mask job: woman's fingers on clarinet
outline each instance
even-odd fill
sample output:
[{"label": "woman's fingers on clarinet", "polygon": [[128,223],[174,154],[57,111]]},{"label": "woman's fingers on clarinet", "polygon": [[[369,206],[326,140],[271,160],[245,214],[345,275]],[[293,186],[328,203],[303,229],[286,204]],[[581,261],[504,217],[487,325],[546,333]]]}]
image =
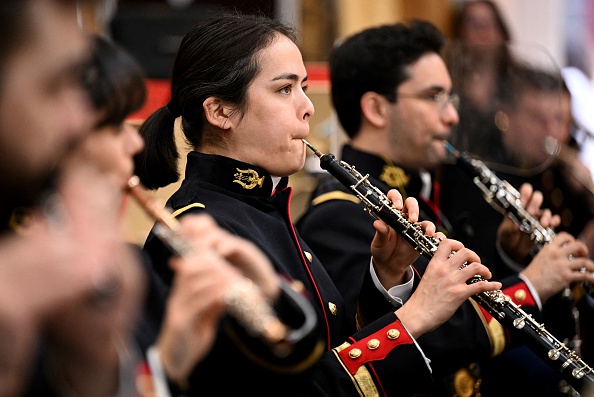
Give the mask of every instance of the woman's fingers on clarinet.
[{"label": "woman's fingers on clarinet", "polygon": [[[433,236],[437,237],[436,233],[436,229],[437,229],[434,223],[430,221],[424,220],[426,221],[417,222],[416,224],[423,230],[425,234],[429,236]],[[446,237],[444,236],[442,234],[442,237]]]},{"label": "woman's fingers on clarinet", "polygon": [[405,200],[404,205],[404,211],[407,215],[408,219],[413,222],[417,221],[419,217],[419,210],[418,201],[413,197],[409,197]]},{"label": "woman's fingers on clarinet", "polygon": [[402,196],[398,190],[394,189],[390,189],[387,193],[387,197],[398,210],[402,210],[404,203],[404,199],[403,201]]}]

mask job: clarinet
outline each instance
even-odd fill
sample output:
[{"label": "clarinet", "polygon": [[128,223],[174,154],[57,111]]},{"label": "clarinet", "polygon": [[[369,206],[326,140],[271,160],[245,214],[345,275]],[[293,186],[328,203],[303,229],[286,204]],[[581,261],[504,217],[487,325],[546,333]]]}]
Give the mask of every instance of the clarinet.
[{"label": "clarinet", "polygon": [[[594,373],[592,368],[584,362],[576,352],[570,349],[558,340],[540,324],[524,311],[500,290],[483,292],[474,296],[478,303],[504,326],[513,331],[525,333],[534,344],[533,350],[552,367],[560,372],[561,376],[570,384],[578,390],[585,386],[585,382],[589,382],[590,386],[594,386]],[[395,208],[391,202],[381,190],[369,182],[368,175],[363,176],[354,167],[343,161],[338,161],[333,154],[323,154],[308,142],[303,140],[306,145],[313,151],[320,161],[320,165],[357,196],[365,206],[365,211],[369,213],[373,218],[382,220],[402,236],[419,252],[426,258],[431,259],[438,247],[440,240],[431,236],[427,236],[419,225],[408,220],[401,211]],[[477,275],[468,280],[468,284],[485,281],[482,277]],[[464,263],[461,268],[469,265]]]},{"label": "clarinet", "polygon": [[[454,156],[457,165],[461,166],[472,178],[474,183],[481,191],[485,201],[501,214],[511,219],[519,228],[523,232],[527,234],[535,245],[533,251],[537,252],[543,245],[552,241],[557,235],[551,227],[545,227],[533,216],[526,210],[521,201],[519,191],[506,181],[501,179],[480,160],[472,158],[468,153],[458,151],[449,142],[445,142],[446,149]],[[575,328],[575,334],[569,343],[579,355],[581,346],[580,315],[579,310],[575,306],[570,309]],[[562,293],[562,297],[570,301],[574,299],[574,294],[571,287],[567,286]],[[583,287],[589,295],[593,295],[593,286],[582,282]],[[568,395],[574,395],[570,390]]]},{"label": "clarinet", "polygon": [[[460,152],[447,142],[445,142],[446,148],[456,159],[456,164],[461,166],[472,177],[475,184],[481,191],[485,200],[495,209],[503,215],[508,217],[519,227],[521,231],[528,234],[534,243],[536,248],[539,248],[553,240],[556,236],[555,231],[549,227],[545,227],[533,216],[525,209],[520,199],[520,193],[510,184],[506,181],[499,179],[494,172],[487,167],[482,161],[472,158],[467,152]],[[583,283],[586,292],[593,296],[594,286],[587,283]]]},{"label": "clarinet", "polygon": [[[229,287],[225,294],[225,300],[230,314],[253,336],[257,336],[270,347],[273,353],[279,357],[284,357],[288,355],[299,341],[309,336],[314,329],[317,322],[317,316],[314,309],[306,299],[290,287],[287,282],[280,280],[279,285],[283,299],[287,300],[291,305],[299,309],[303,316],[303,323],[297,328],[291,329],[281,322],[274,310],[268,303],[257,286],[249,278],[245,278]],[[156,222],[153,228],[153,232],[168,248],[174,255],[185,257],[193,254],[193,250],[188,243],[179,236],[178,232],[180,225],[179,221],[173,216],[169,210],[159,205],[157,201],[150,197],[143,188],[137,175],[129,179],[127,189],[142,207]]]}]

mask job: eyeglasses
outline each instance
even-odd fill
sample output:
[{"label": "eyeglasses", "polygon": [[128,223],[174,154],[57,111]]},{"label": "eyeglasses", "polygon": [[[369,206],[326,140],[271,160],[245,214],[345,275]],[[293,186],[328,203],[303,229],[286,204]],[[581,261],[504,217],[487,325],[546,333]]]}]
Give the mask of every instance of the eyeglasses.
[{"label": "eyeglasses", "polygon": [[460,101],[459,95],[454,93],[450,94],[444,91],[441,91],[436,93],[428,92],[412,94],[414,93],[397,93],[397,98],[414,98],[424,100],[432,101],[438,104],[441,111],[446,110],[447,104],[451,104],[457,111],[459,109]]}]

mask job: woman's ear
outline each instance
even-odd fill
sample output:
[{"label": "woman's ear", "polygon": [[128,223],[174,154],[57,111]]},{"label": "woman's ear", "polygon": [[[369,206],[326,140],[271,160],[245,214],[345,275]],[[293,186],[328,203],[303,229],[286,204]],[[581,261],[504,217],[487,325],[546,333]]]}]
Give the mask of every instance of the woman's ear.
[{"label": "woman's ear", "polygon": [[386,104],[387,100],[381,95],[374,92],[371,91],[364,93],[360,100],[360,104],[362,113],[367,122],[379,128],[384,127],[388,123],[387,118],[388,117]]},{"label": "woman's ear", "polygon": [[205,114],[206,120],[211,124],[221,129],[230,129],[233,125],[231,118],[232,112],[230,107],[225,106],[224,102],[219,99],[215,97],[208,97],[203,103],[203,107]]}]

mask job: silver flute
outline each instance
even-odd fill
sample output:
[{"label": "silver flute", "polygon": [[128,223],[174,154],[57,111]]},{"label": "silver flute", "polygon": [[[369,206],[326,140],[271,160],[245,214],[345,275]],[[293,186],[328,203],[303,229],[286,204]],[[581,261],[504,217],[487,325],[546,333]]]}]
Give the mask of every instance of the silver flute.
[{"label": "silver flute", "polygon": [[[298,341],[308,336],[314,328],[317,321],[316,313],[310,303],[284,281],[279,282],[281,293],[293,306],[298,307],[304,319],[300,327],[293,329],[285,325],[277,316],[274,310],[264,297],[259,287],[248,278],[244,277],[238,282],[232,285],[225,293],[225,300],[230,314],[253,336],[258,336],[271,347],[273,353],[280,357],[288,356]],[[153,230],[155,234],[168,248],[175,256],[186,257],[192,255],[193,250],[187,242],[178,235],[180,224],[168,209],[162,206],[145,191],[137,175],[128,180],[128,190],[145,211],[156,221]]]},{"label": "silver flute", "polygon": [[[530,315],[525,312],[500,290],[483,292],[475,295],[477,302],[504,326],[515,332],[521,332],[528,336],[527,342],[531,342],[530,348],[552,367],[560,372],[562,377],[578,391],[587,385],[594,387],[594,373],[592,367],[586,364],[577,353],[558,340]],[[365,211],[369,213],[373,218],[382,220],[407,240],[412,246],[426,258],[431,259],[438,247],[441,239],[431,236],[427,236],[419,225],[408,220],[400,210],[396,209],[386,195],[378,188],[370,183],[368,179],[369,175],[362,176],[354,167],[343,161],[338,161],[333,154],[323,154],[308,142],[303,140],[306,145],[311,149],[320,160],[320,165],[357,196],[365,206]],[[474,276],[466,282],[473,283],[485,281],[481,276]],[[464,264],[462,268],[468,265]]]}]

